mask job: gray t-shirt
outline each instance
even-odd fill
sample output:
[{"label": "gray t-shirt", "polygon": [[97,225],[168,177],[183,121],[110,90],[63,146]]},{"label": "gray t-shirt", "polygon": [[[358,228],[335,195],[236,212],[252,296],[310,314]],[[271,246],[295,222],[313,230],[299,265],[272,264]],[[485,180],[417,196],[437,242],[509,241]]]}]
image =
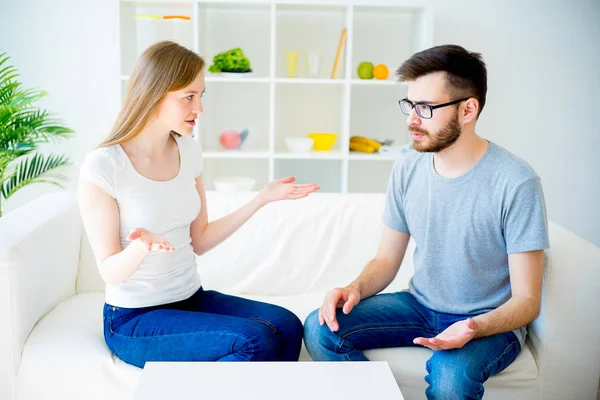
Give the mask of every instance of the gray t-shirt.
[{"label": "gray t-shirt", "polygon": [[[476,315],[490,311],[506,302],[511,296],[508,260],[508,254],[549,248],[546,208],[540,179],[529,165],[491,141],[485,153],[475,166],[458,178],[446,179],[436,173],[433,163],[433,153],[409,152],[395,163],[390,178],[383,221],[391,229],[410,234],[416,244],[414,255],[414,275],[409,284],[409,290],[422,305],[441,313]],[[522,347],[527,330],[523,327],[515,331]]]}]

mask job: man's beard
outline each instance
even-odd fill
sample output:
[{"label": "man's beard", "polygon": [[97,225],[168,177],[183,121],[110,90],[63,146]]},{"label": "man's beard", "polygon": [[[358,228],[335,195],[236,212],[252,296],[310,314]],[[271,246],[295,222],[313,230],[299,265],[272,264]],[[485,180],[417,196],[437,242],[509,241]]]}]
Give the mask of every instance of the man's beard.
[{"label": "man's beard", "polygon": [[[448,122],[445,127],[440,130],[434,138],[426,131],[417,127],[409,128],[409,132],[413,133],[422,134],[424,135],[421,141],[413,140],[413,148],[419,152],[439,152],[445,150],[457,141],[461,133],[461,128],[458,122],[458,113],[456,113],[453,119]],[[429,139],[428,143],[424,143],[420,142],[426,137]]]}]

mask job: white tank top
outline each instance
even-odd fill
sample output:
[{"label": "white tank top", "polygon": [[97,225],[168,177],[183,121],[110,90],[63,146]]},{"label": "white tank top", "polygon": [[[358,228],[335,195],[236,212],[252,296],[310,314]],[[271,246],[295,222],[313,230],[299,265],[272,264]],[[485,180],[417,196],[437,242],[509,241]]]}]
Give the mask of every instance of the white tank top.
[{"label": "white tank top", "polygon": [[195,178],[201,174],[203,166],[202,152],[200,146],[193,138],[174,135],[179,148],[180,158],[180,166],[178,175],[170,181],[153,181],[139,174],[120,145],[116,145],[95,149],[87,155],[80,169],[80,176],[95,184],[115,199],[119,208],[120,226],[120,240],[123,250],[132,242],[126,239],[133,228],[140,227],[163,236],[176,249],[172,252],[150,252],[136,271],[125,281],[116,285],[106,284],[106,303],[119,307],[134,308],[151,306],[179,301],[188,298],[200,288],[201,282],[197,269],[196,258],[191,245],[190,225],[199,214],[201,205],[195,185]]}]

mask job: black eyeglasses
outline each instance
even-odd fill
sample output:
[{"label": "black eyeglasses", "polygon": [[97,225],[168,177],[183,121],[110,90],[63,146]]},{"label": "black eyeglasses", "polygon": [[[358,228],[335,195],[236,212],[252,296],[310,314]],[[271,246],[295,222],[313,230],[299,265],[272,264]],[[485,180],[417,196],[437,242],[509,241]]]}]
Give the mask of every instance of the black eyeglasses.
[{"label": "black eyeglasses", "polygon": [[404,114],[409,115],[414,107],[418,116],[424,119],[428,119],[432,118],[433,114],[433,110],[439,108],[451,105],[456,104],[469,99],[470,98],[465,98],[433,106],[425,104],[419,103],[413,103],[406,98],[398,101],[401,109]]}]

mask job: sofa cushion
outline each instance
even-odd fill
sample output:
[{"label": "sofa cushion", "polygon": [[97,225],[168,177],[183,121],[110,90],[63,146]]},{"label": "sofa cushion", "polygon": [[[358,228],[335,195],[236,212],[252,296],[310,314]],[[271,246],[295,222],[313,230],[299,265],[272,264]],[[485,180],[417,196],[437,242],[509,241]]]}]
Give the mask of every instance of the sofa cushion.
[{"label": "sofa cushion", "polygon": [[[19,400],[44,398],[77,399],[108,399],[115,400],[130,399],[141,376],[141,369],[122,362],[110,352],[103,339],[102,310],[105,294],[97,292],[73,296],[61,303],[40,321],[33,330],[24,347],[21,367],[17,379],[17,392]],[[366,351],[366,355],[371,359],[388,361],[406,399],[423,398],[425,387],[425,361],[431,354],[431,350],[420,348],[395,348]],[[537,376],[537,366],[527,346],[512,365],[497,376],[489,380],[485,385],[489,392],[485,398],[530,398]],[[323,292],[290,296],[243,296],[283,306],[293,311],[303,322],[311,311],[319,306],[323,298]],[[302,362],[311,359],[303,346],[301,357]]]},{"label": "sofa cushion", "polygon": [[[372,361],[387,361],[400,387],[405,399],[425,399],[424,393],[427,385],[424,379],[426,374],[425,363],[432,354],[431,350],[419,347],[412,347],[408,348],[392,348],[368,350],[364,354]],[[538,376],[538,369],[529,347],[526,345],[517,358],[506,370],[488,380],[484,385],[486,389],[486,400],[525,399],[535,398],[535,393],[537,389],[536,381]],[[243,296],[255,300],[267,302],[279,305],[291,310],[304,322],[307,316],[322,303],[324,293],[316,293],[294,296]],[[311,360],[303,345],[300,357],[300,361]],[[390,291],[389,287],[386,292]]]},{"label": "sofa cushion", "polygon": [[135,385],[141,374],[139,369],[121,362],[116,363],[103,339],[102,309],[104,294],[100,292],[72,296],[58,305],[35,326],[26,342],[22,355],[22,361],[16,382],[17,400],[30,400],[47,398],[68,400],[83,399],[100,399],[123,400],[132,398]]},{"label": "sofa cushion", "polygon": [[[381,194],[354,194],[350,196],[333,193],[317,193],[301,200],[273,203],[258,211],[252,218],[230,237],[212,250],[197,258],[198,265],[204,286],[225,292],[280,296],[325,291],[334,286],[347,284],[356,277],[376,252],[383,228],[381,217],[383,211],[385,196]],[[77,293],[103,291],[105,286],[98,273],[93,255],[87,239],[84,234],[81,250],[80,268],[77,283]],[[207,196],[207,208],[210,220],[217,219],[234,211],[251,199],[254,193],[225,193],[208,191]],[[413,245],[407,252],[400,275],[396,280],[395,286],[406,286],[412,273],[412,264]]]}]

